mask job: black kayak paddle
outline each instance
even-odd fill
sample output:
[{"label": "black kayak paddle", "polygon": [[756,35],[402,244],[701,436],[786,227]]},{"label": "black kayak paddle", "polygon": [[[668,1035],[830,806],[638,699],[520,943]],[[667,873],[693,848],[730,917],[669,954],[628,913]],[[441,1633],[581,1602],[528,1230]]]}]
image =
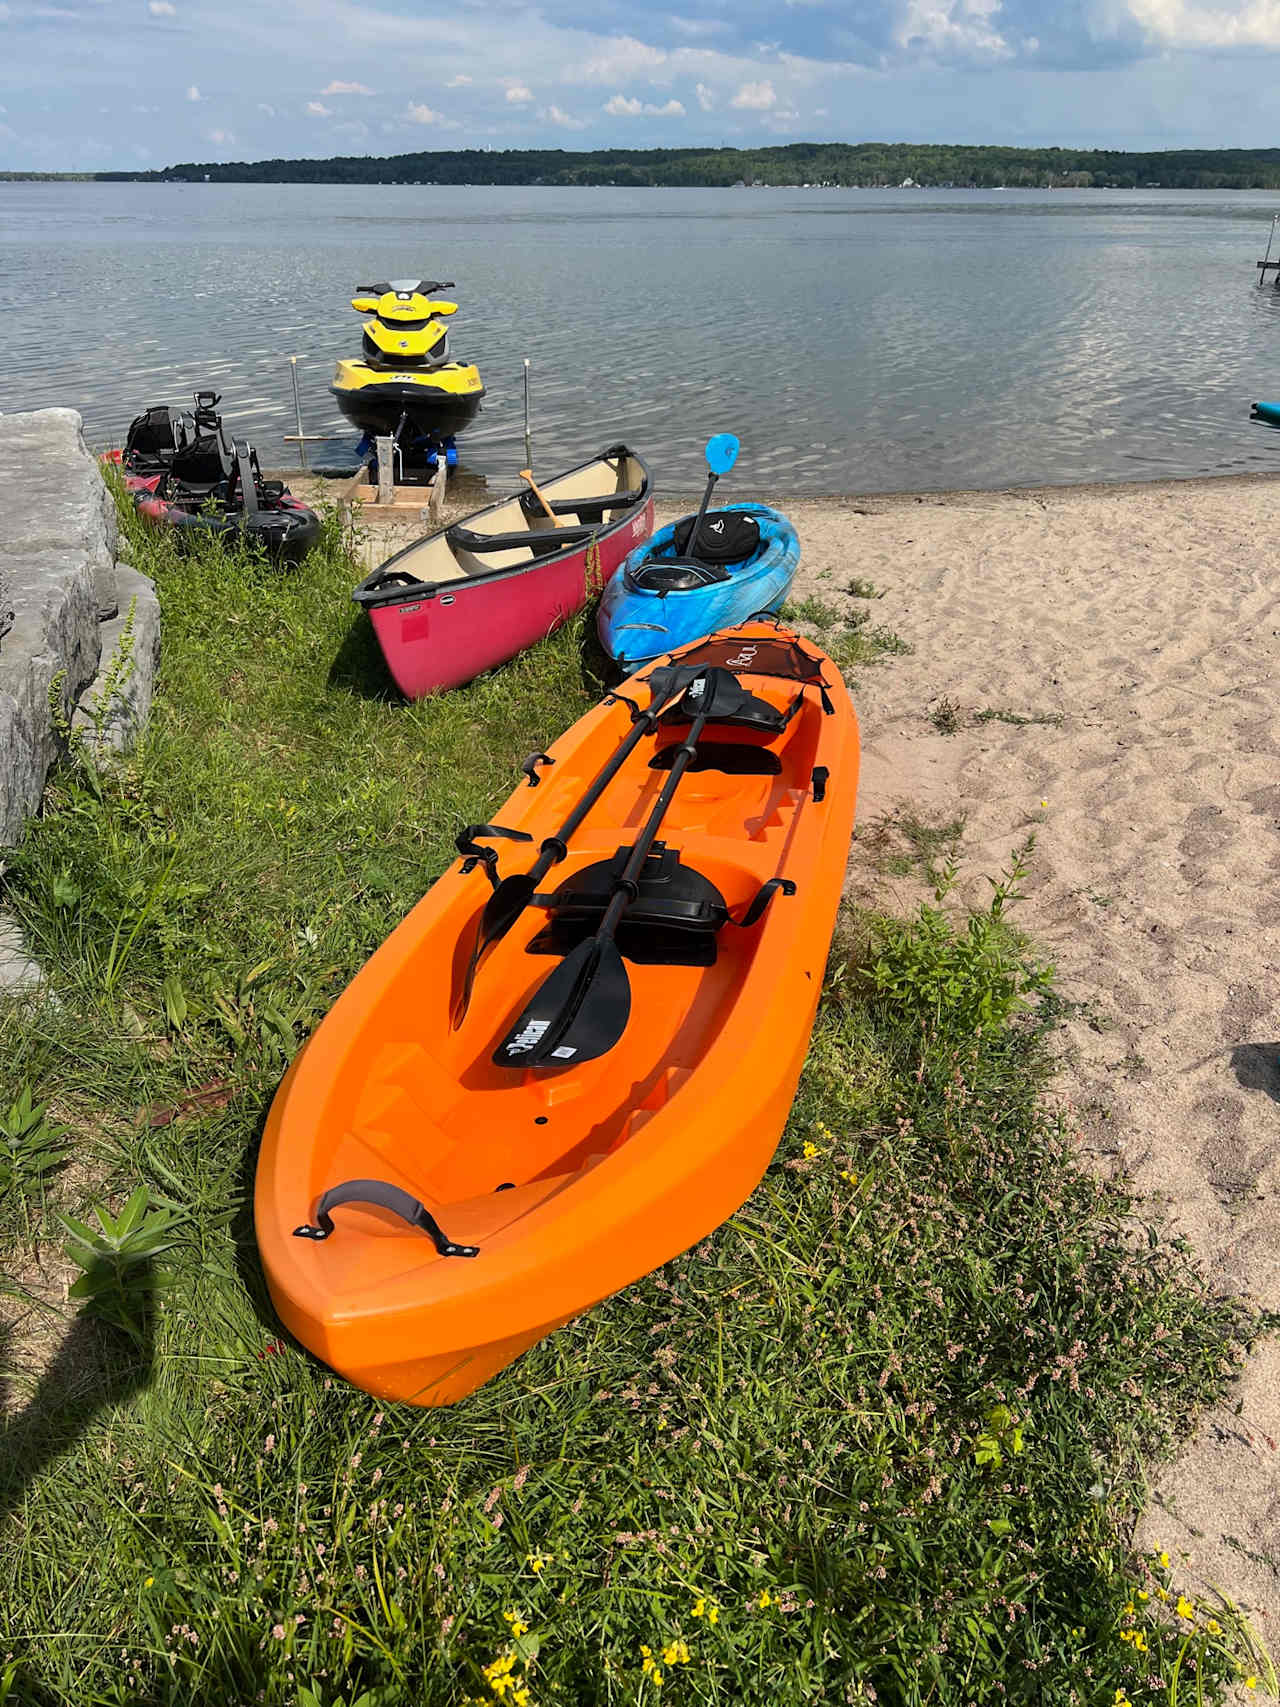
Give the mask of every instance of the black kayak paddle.
[{"label": "black kayak paddle", "polygon": [[538,886],[552,866],[567,856],[567,843],[640,741],[654,730],[663,712],[701,675],[698,667],[669,665],[657,668],[645,680],[652,696],[647,710],[638,716],[626,738],[600,770],[557,832],[542,842],[539,857],[529,872],[512,874],[502,879],[489,897],[482,912],[452,1023],[457,1030],[465,1018],[480,962],[490,947],[505,937],[534,898]]},{"label": "black kayak paddle", "polygon": [[686,740],[676,749],[670,772],[618,878],[596,934],[579,944],[546,978],[492,1058],[495,1065],[513,1068],[565,1066],[596,1058],[612,1049],[623,1035],[631,1010],[631,985],[615,937],[617,925],[637,891],[637,881],[680,780],[696,753],[696,743],[712,713],[718,679],[726,675],[737,686],[730,672],[704,668],[684,691],[693,720]]}]

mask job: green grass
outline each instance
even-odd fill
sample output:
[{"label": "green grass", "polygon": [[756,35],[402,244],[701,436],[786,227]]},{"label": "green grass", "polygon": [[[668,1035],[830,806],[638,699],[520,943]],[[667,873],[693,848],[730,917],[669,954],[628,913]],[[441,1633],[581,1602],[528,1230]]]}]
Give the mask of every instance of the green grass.
[{"label": "green grass", "polygon": [[[523,759],[598,695],[577,624],[486,681],[417,707],[395,703],[348,591],[355,578],[335,532],[304,568],[283,575],[210,552],[184,560],[145,540],[135,554],[162,584],[165,656],[154,720],[142,749],[103,779],[71,762],[6,872],[7,898],[54,973],[57,1004],[0,1014],[0,1220],[14,1362],[36,1360],[39,1385],[15,1373],[0,1458],[0,1701],[73,1707],[515,1703],[1081,1703],[1166,1700],[1182,1639],[1158,1598],[1168,1573],[1126,1548],[1147,1465],[1224,1383],[1255,1324],[1207,1293],[1183,1248],[1142,1225],[1121,1193],[1083,1172],[1044,1093],[1052,1070],[1053,991],[1004,923],[1007,887],[984,914],[850,920],[835,947],[802,1089],[776,1161],[748,1205],[694,1251],[569,1326],[460,1406],[442,1413],[379,1405],[286,1342],[266,1305],[248,1214],[255,1142],[283,1065],[361,963],[450,860],[455,827],[496,810]],[[1200,1622],[1178,1672],[1183,1699],[1216,1700],[1248,1637],[1220,1610],[1221,1639]],[[862,631],[829,623],[831,640],[856,651]],[[80,1269],[78,1315],[61,1300]]]}]

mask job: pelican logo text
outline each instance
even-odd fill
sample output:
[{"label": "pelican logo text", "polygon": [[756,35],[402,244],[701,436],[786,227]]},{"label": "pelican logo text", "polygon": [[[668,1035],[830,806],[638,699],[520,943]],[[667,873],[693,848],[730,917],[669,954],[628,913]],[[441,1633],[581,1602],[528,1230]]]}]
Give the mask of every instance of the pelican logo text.
[{"label": "pelican logo text", "polygon": [[716,534],[722,533],[725,525],[723,519],[718,519],[710,525],[709,531]]},{"label": "pelican logo text", "polygon": [[726,667],[733,668],[746,668],[756,656],[757,647],[753,645],[744,645],[736,656],[725,660]]},{"label": "pelican logo text", "polygon": [[549,1027],[549,1021],[531,1020],[518,1035],[509,1042],[505,1051],[509,1055],[527,1052],[536,1047]]}]

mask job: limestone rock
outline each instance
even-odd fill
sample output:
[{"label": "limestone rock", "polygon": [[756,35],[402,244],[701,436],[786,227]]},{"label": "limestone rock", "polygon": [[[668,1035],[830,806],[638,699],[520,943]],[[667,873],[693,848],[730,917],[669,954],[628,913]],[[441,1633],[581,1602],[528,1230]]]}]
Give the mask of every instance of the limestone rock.
[{"label": "limestone rock", "polygon": [[0,488],[8,495],[0,514],[0,565],[11,569],[13,560],[50,551],[73,551],[85,558],[95,587],[98,614],[106,619],[118,613],[115,579],[116,519],[112,499],[84,442],[79,414],[72,410],[59,408],[0,416]]},{"label": "limestone rock", "polygon": [[135,570],[116,564],[120,612],[112,622],[101,624],[101,669],[81,698],[71,725],[81,733],[90,756],[96,760],[131,747],[149,714],[160,650],[160,606],[154,582]]}]

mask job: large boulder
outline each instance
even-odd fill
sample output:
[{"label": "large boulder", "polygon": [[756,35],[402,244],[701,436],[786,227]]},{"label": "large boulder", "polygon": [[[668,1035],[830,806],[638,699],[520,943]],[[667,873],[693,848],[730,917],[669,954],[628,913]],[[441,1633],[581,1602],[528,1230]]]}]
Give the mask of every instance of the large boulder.
[{"label": "large boulder", "polygon": [[[0,488],[7,496],[0,508],[0,847],[15,845],[26,819],[38,810],[48,771],[61,751],[77,705],[111,655],[104,656],[103,621],[116,622],[120,611],[115,507],[82,437],[80,417],[69,409],[0,415]],[[149,705],[158,633],[158,615],[152,583],[136,575],[130,581],[126,611],[134,610],[132,676],[118,688],[109,745],[118,746],[115,729],[136,728]],[[120,640],[113,628],[106,636],[109,649]],[[14,619],[5,633],[3,617],[12,608]]]}]

